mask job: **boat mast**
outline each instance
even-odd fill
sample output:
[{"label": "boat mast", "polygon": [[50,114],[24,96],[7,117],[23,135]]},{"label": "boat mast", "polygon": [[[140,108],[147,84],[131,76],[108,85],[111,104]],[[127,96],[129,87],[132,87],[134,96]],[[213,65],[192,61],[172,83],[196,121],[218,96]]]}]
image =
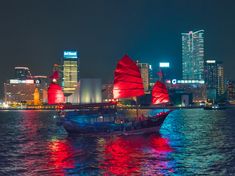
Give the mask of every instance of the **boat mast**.
[{"label": "boat mast", "polygon": [[139,114],[138,101],[137,97],[138,96],[134,97],[134,99],[136,103],[136,116],[138,120],[139,118]]}]

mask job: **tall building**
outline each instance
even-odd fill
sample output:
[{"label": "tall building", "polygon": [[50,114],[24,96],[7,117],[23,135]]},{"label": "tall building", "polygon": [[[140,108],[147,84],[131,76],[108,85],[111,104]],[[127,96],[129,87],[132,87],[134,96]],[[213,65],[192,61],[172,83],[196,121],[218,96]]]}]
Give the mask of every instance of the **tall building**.
[{"label": "tall building", "polygon": [[223,63],[221,62],[217,62],[217,95],[220,96],[224,94],[225,92],[225,85],[224,74],[224,70]]},{"label": "tall building", "polygon": [[159,62],[159,66],[160,72],[159,73],[159,77],[163,77],[161,78],[164,83],[166,79],[167,80],[172,79],[171,74],[170,63],[168,62]]},{"label": "tall building", "polygon": [[228,81],[227,84],[227,97],[229,101],[234,100],[235,100],[235,82],[233,81]]},{"label": "tall building", "polygon": [[62,83],[64,94],[65,92],[65,96],[69,96],[69,95],[73,94],[76,89],[79,78],[79,57],[77,51],[64,51],[63,64],[63,83]]},{"label": "tall building", "polygon": [[149,89],[150,78],[149,73],[149,64],[147,63],[138,63],[137,61],[137,64],[140,70],[142,79],[143,80],[144,90],[146,93]]},{"label": "tall building", "polygon": [[217,90],[217,83],[218,79],[217,74],[217,65],[216,60],[206,60],[205,65],[205,74],[204,76],[206,85],[207,93],[207,101],[212,101],[216,100]]},{"label": "tall building", "polygon": [[104,84],[102,87],[102,96],[105,102],[105,99],[107,101],[113,99],[113,84]]},{"label": "tall building", "polygon": [[218,98],[225,93],[225,85],[224,74],[224,70],[223,63],[215,60],[206,60],[205,65],[205,81],[207,89],[207,95],[208,99],[212,99],[214,100]]},{"label": "tall building", "polygon": [[159,67],[154,64],[155,65],[150,64],[149,67],[149,88],[152,89],[152,88],[156,82],[159,78],[158,79],[158,74],[157,74],[159,71]]},{"label": "tall building", "polygon": [[31,74],[29,68],[27,67],[16,67],[14,68],[15,74],[14,78],[19,79],[26,79],[31,78]]},{"label": "tall building", "polygon": [[217,85],[217,65],[216,60],[206,60],[205,65],[205,82],[208,89],[216,89]]},{"label": "tall building", "polygon": [[193,80],[203,80],[204,78],[204,30],[200,30],[198,31],[194,31],[196,32],[191,31],[187,33],[182,33],[182,71],[183,79],[188,80],[192,79]]}]

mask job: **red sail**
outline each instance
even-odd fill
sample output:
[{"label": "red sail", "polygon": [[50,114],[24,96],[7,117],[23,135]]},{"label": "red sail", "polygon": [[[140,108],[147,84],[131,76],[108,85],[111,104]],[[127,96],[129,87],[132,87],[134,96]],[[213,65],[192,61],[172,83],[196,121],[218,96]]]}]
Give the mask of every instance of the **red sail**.
[{"label": "red sail", "polygon": [[55,83],[51,83],[48,89],[48,104],[60,104],[65,102],[65,99],[64,94],[61,87],[57,84]]},{"label": "red sail", "polygon": [[161,83],[163,82],[157,81],[154,86],[152,92],[152,104],[161,104],[168,103],[169,101],[169,95],[166,87],[165,84]]},{"label": "red sail", "polygon": [[120,98],[127,98],[139,96],[144,95],[144,89],[142,80],[140,72],[138,67],[134,61],[132,61],[130,57],[126,55],[118,62],[114,75],[114,80],[113,95],[115,99]]},{"label": "red sail", "polygon": [[57,84],[57,79],[59,79],[59,75],[58,71],[54,71],[53,75],[49,77],[53,80],[52,81],[49,86],[48,91],[48,104],[57,104],[64,103],[65,99],[64,94],[62,90],[62,87]]}]

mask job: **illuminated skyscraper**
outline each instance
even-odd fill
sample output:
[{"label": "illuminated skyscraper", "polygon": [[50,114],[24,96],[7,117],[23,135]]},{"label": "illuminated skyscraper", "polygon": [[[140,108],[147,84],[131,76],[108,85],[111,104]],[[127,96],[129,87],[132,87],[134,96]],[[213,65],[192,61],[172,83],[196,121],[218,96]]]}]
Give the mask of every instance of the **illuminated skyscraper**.
[{"label": "illuminated skyscraper", "polygon": [[170,63],[168,62],[159,62],[159,70],[158,75],[160,80],[161,78],[161,81],[165,82],[167,80],[172,79],[171,74]]},{"label": "illuminated skyscraper", "polygon": [[205,82],[208,89],[216,89],[217,85],[217,65],[216,60],[206,60],[205,65]]},{"label": "illuminated skyscraper", "polygon": [[43,101],[43,90],[48,88],[47,87],[47,76],[32,76],[28,67],[15,67],[14,70],[15,74],[14,79],[10,79],[5,82],[4,85],[4,101],[10,104],[14,104],[21,103],[30,105],[34,104],[35,96],[37,99],[37,104]]},{"label": "illuminated skyscraper", "polygon": [[217,65],[216,60],[206,60],[205,65],[205,77],[204,75],[206,85],[207,97],[207,101],[212,101],[216,100],[217,90],[217,79],[218,81],[217,74]]},{"label": "illuminated skyscraper", "polygon": [[223,95],[225,93],[225,89],[224,72],[223,63],[215,60],[206,60],[205,65],[205,81],[207,89],[207,95],[208,99],[215,99],[219,96]]},{"label": "illuminated skyscraper", "polygon": [[222,95],[225,93],[225,87],[224,74],[224,70],[223,63],[221,62],[217,62],[217,95],[221,96]]},{"label": "illuminated skyscraper", "polygon": [[142,79],[143,80],[144,90],[145,92],[149,90],[149,81],[150,83],[149,79],[150,81],[149,72],[149,64],[147,63],[137,63],[138,66],[140,70]]},{"label": "illuminated skyscraper", "polygon": [[234,100],[235,100],[235,82],[233,81],[228,81],[227,84],[227,97],[229,101]]},{"label": "illuminated skyscraper", "polygon": [[65,96],[68,96],[74,93],[75,89],[76,89],[79,77],[79,57],[77,51],[64,51],[63,64],[63,84],[62,82],[63,89]]},{"label": "illuminated skyscraper", "polygon": [[182,33],[182,71],[183,79],[190,80],[188,79],[199,80],[203,80],[204,78],[204,30],[200,30],[198,31],[194,31],[196,32],[191,31],[187,33]]}]

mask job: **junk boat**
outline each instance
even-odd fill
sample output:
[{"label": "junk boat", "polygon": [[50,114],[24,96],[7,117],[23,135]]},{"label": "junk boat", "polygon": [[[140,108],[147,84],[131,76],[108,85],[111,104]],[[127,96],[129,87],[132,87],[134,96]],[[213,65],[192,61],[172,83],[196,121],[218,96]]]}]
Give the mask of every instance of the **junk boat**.
[{"label": "junk boat", "polygon": [[[80,134],[87,135],[85,134],[98,135],[128,135],[149,133],[158,132],[167,116],[173,110],[166,110],[152,116],[146,115],[143,114],[137,103],[136,102],[136,107],[128,108],[121,107],[117,105],[117,101],[113,102],[93,104],[88,104],[66,107],[63,108],[67,110],[61,112],[61,122],[66,131],[70,134]],[[114,73],[114,77],[113,96],[115,100],[119,100],[125,98],[133,98],[137,101],[137,97],[144,95],[144,91],[143,82],[141,76],[140,71],[136,63],[129,56],[125,55],[118,63],[116,69]],[[157,81],[154,86],[152,92],[152,105],[163,105],[169,102],[169,97],[167,89],[165,85],[161,82]]]}]

